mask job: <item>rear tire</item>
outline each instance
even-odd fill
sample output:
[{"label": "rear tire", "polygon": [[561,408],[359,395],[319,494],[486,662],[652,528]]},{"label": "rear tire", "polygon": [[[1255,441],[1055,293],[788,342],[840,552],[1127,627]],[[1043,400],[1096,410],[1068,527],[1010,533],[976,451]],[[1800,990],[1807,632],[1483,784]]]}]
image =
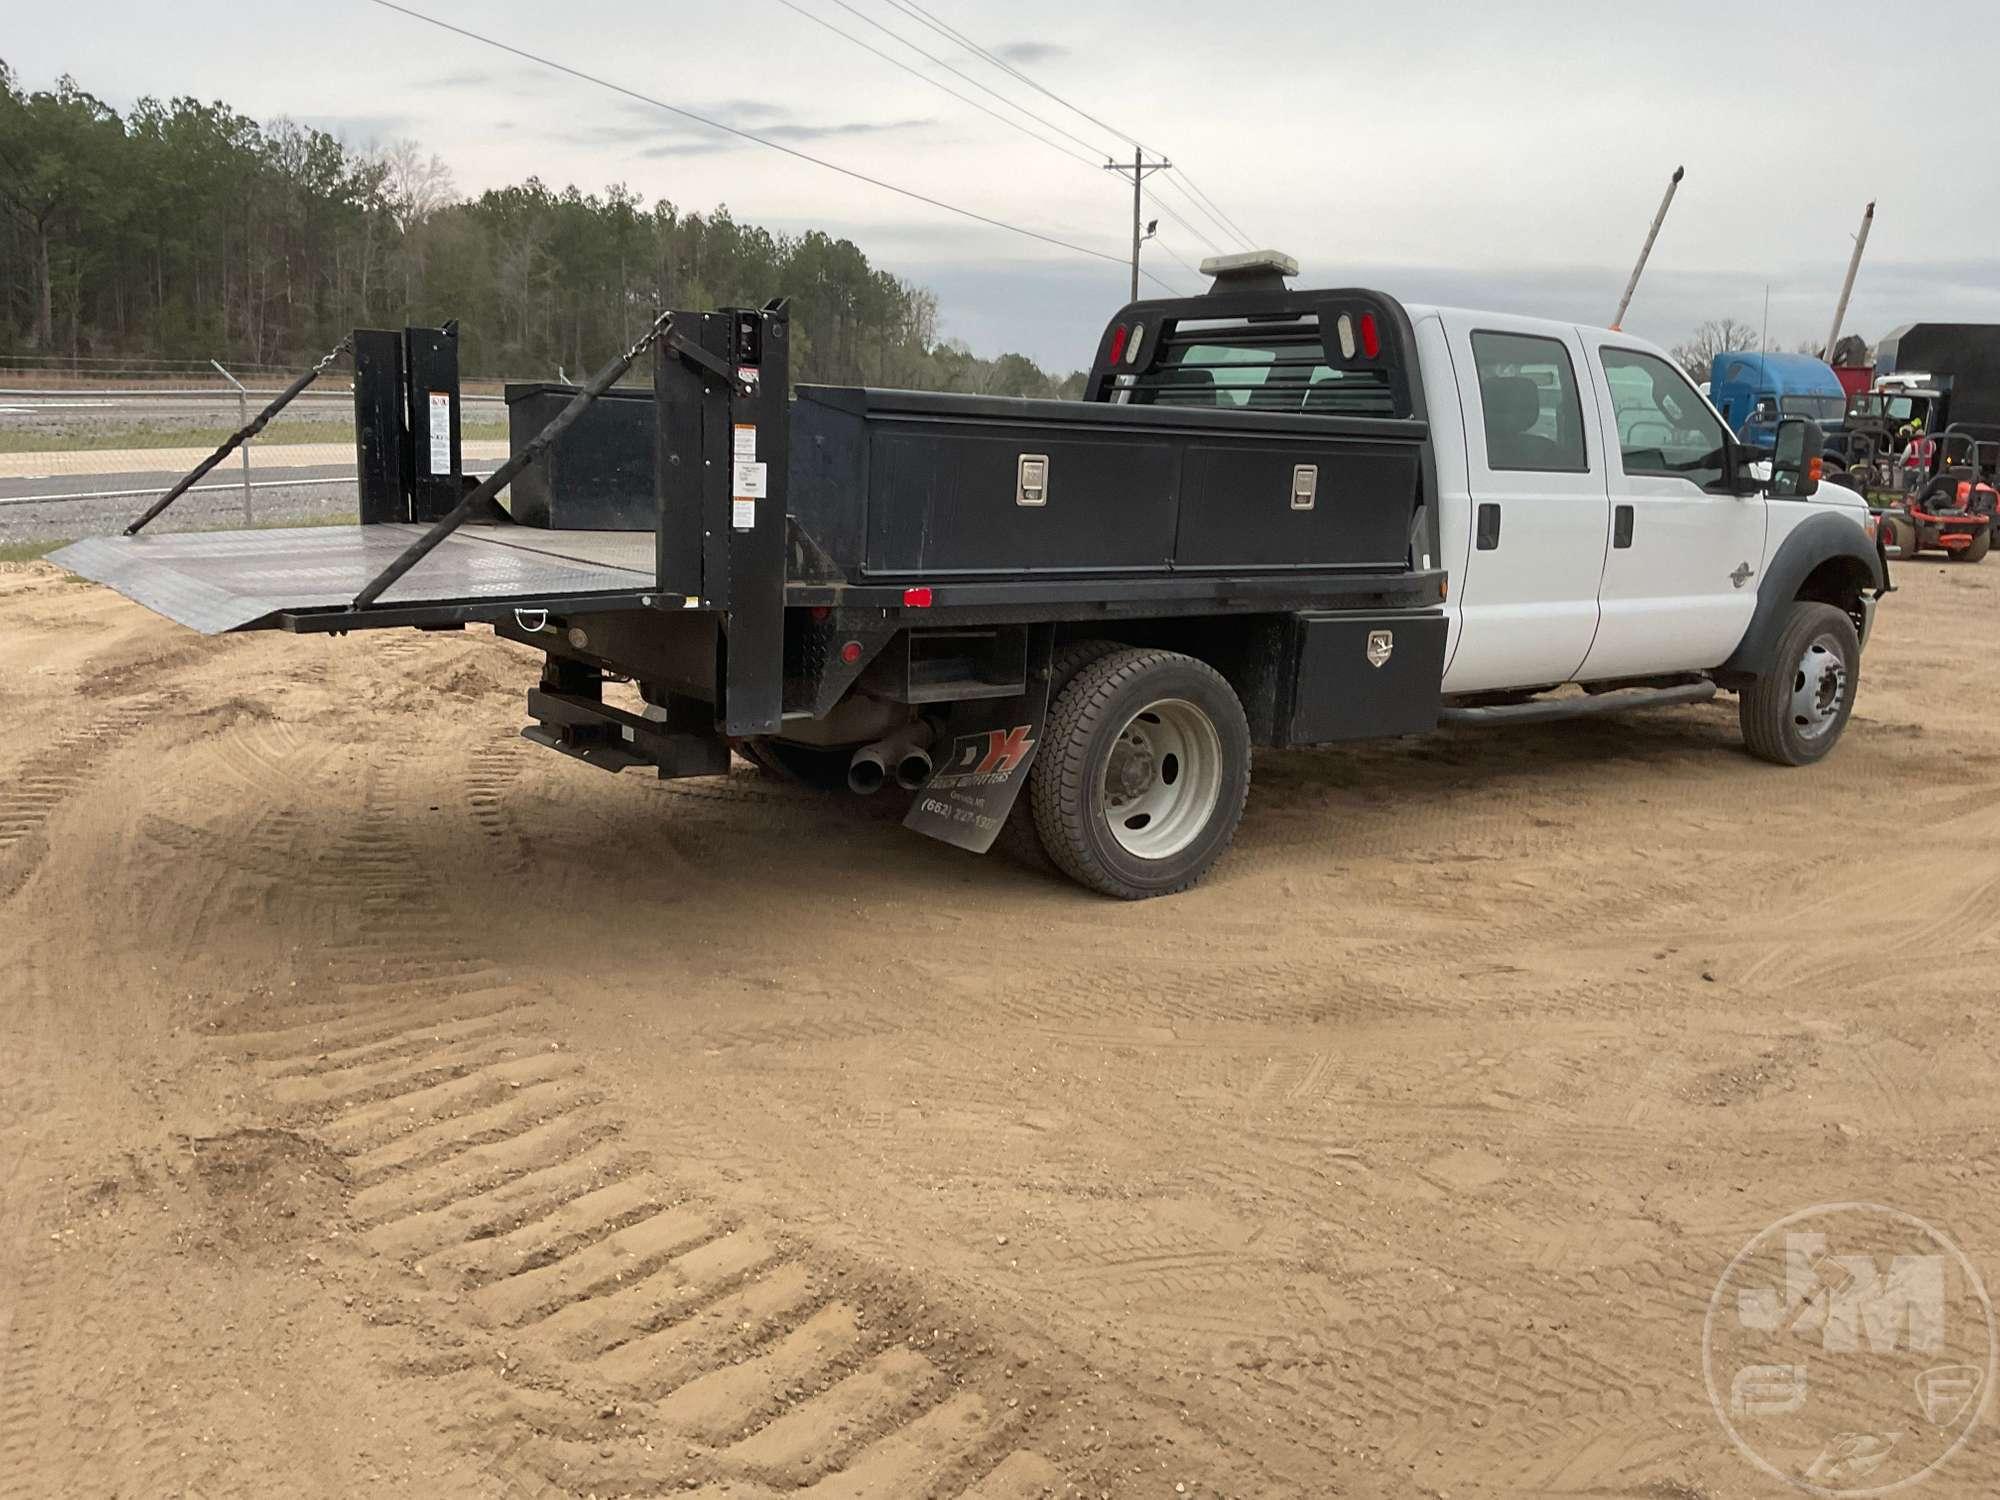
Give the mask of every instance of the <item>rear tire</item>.
[{"label": "rear tire", "polygon": [[1986,557],[1991,547],[1991,525],[1973,531],[1971,542],[1964,548],[1951,555],[1958,561],[1966,563],[1979,563]]},{"label": "rear tire", "polygon": [[1791,607],[1764,672],[1740,694],[1739,721],[1749,751],[1760,758],[1778,765],[1803,766],[1824,758],[1838,741],[1851,713],[1858,681],[1860,647],[1853,621],[1835,605],[1797,600]]},{"label": "rear tire", "polygon": [[[1025,790],[1017,798],[991,850],[1024,867],[1046,874],[1061,873],[1041,843],[1030,799]],[[1104,656],[1128,648],[1119,642],[1101,639],[1087,639],[1066,643],[1056,648],[1051,662],[1049,700],[1051,706],[1079,670]]]},{"label": "rear tire", "polygon": [[1240,703],[1224,677],[1203,662],[1175,652],[1119,648],[1083,665],[1053,701],[1027,789],[1040,842],[1053,863],[1074,880],[1104,894],[1130,900],[1175,893],[1193,886],[1229,846],[1241,818],[1250,776],[1250,732]]}]

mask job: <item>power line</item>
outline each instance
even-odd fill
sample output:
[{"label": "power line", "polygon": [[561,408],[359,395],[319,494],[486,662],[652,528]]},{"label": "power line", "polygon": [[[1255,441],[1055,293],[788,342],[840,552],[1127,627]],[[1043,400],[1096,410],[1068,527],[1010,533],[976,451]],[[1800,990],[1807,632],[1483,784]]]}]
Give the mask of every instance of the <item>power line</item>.
[{"label": "power line", "polygon": [[1228,215],[1214,201],[1189,175],[1182,171],[1179,183],[1237,236],[1246,247],[1254,247],[1254,240]]},{"label": "power line", "polygon": [[781,5],[911,75],[1071,159],[1094,169],[1097,163],[1038,133],[1014,119],[932,77],[862,38],[844,30],[792,0],[777,0]]},{"label": "power line", "polygon": [[1184,218],[1169,204],[1159,197],[1157,192],[1152,205],[1163,214],[1188,231],[1219,254],[1223,248],[1198,226]]},{"label": "power line", "polygon": [[696,122],[708,128],[757,144],[841,175],[973,221],[1004,230],[1095,259],[1125,266],[1126,257],[1075,243],[1047,233],[983,214],[844,166],[686,108],[659,99],[570,66],[388,0],[370,0],[377,6]]},{"label": "power line", "polygon": [[1184,259],[1162,238],[1156,233],[1153,237],[1153,242],[1159,246],[1173,261],[1189,274],[1198,278],[1201,274]]},{"label": "power line", "polygon": [[[792,0],[779,0],[780,4],[911,75],[959,100],[976,108],[1069,159],[1095,170],[1098,164],[1039,134],[1009,117],[1004,116],[857,36],[836,26]],[[893,31],[857,11],[844,0],[833,1],[885,34],[909,47],[919,55],[953,72],[957,71]],[[1038,122],[1060,131],[1059,127],[981,84],[976,85]],[[1181,290],[1152,272],[1141,267],[1138,274],[1176,295],[1186,295]],[[1172,210],[1164,204],[1159,206],[1172,215]],[[1193,232],[1200,234],[1199,230],[1189,225]]]},{"label": "power line", "polygon": [[910,15],[933,30],[945,35],[1038,92],[1140,150],[1156,155],[1160,154],[1127,132],[1119,130],[1051,91],[1005,60],[946,23],[939,20],[913,0],[886,0],[890,5]]},{"label": "power line", "polygon": [[938,66],[1088,150],[1095,152],[1098,148],[1088,141],[1020,105],[947,62],[935,56],[856,8],[846,0],[833,0],[834,4]]},{"label": "power line", "polygon": [[[1234,240],[1245,248],[1252,248],[1241,234],[1229,228],[1216,214],[1205,208],[1186,186],[1179,183],[1175,184],[1184,201],[1190,209],[1208,220],[1227,239]],[[1204,232],[1201,237],[1219,251],[1223,248]]]},{"label": "power line", "polygon": [[[1013,64],[949,24],[936,18],[917,0],[885,0],[888,4],[969,50],[1003,72],[1077,115],[1149,154],[1162,155],[1129,132],[1120,130],[1046,87]],[[1252,241],[1187,175],[1184,169],[1177,169],[1180,181],[1185,184],[1198,208],[1206,204],[1226,234],[1232,234],[1247,247]]]}]

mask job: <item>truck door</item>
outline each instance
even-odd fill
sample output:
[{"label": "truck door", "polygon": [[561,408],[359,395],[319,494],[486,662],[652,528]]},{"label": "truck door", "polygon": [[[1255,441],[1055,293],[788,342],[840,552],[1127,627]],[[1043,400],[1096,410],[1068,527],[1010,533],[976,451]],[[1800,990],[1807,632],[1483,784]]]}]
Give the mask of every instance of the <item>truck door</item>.
[{"label": "truck door", "polygon": [[1570,679],[1587,656],[1598,625],[1598,587],[1610,528],[1604,462],[1586,430],[1582,342],[1573,329],[1552,330],[1549,323],[1482,315],[1475,321],[1449,315],[1442,321],[1463,409],[1467,497],[1444,496],[1444,548],[1452,574],[1457,629],[1443,684],[1446,693],[1461,693],[1559,683]]},{"label": "truck door", "polygon": [[1591,337],[1590,375],[1605,429],[1615,436],[1609,487],[1613,521],[1599,597],[1601,620],[1580,677],[1588,681],[1712,667],[1727,659],[1751,622],[1765,549],[1765,500],[1722,492],[1722,421],[1671,362],[1655,354],[1621,345],[1600,333]]}]

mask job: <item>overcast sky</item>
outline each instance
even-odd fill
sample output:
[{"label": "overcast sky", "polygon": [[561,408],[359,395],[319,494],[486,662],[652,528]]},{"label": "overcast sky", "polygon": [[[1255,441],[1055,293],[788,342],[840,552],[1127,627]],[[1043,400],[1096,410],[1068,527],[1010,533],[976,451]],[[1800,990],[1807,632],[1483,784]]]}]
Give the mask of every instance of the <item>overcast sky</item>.
[{"label": "overcast sky", "polygon": [[[1294,253],[1309,285],[1369,284],[1404,297],[1607,322],[1672,168],[1688,172],[1625,326],[1669,344],[1706,316],[1763,322],[1767,282],[1772,345],[1824,337],[1863,202],[1878,199],[1877,216],[1845,329],[1873,339],[1907,320],[2000,320],[2000,188],[1990,61],[2000,44],[1997,0],[1783,7],[1649,0],[1413,0],[1261,4],[909,0],[1103,123],[1070,112],[882,0],[795,0],[796,5],[1005,114],[1007,106],[866,24],[871,19],[1088,143],[1032,127],[1093,162],[1129,133],[1167,155],[1255,241]],[[877,264],[938,291],[946,328],[985,354],[1016,347],[1057,368],[1087,363],[1103,320],[1127,295],[1124,266],[1059,250],[860,183],[358,0],[92,0],[66,6],[0,0],[0,53],[30,88],[66,72],[119,108],[146,94],[217,98],[263,120],[289,114],[360,144],[410,136],[444,156],[465,192],[536,176],[595,190],[615,181],[695,210],[726,202],[739,218],[789,230],[815,226],[853,238]],[[773,0],[409,0],[412,8],[938,199],[1123,258],[1129,233],[1130,193],[1111,172],[1062,156]],[[1181,290],[1204,285],[1166,253],[1192,265],[1228,237],[1180,193],[1162,189],[1161,241],[1144,264]]]}]

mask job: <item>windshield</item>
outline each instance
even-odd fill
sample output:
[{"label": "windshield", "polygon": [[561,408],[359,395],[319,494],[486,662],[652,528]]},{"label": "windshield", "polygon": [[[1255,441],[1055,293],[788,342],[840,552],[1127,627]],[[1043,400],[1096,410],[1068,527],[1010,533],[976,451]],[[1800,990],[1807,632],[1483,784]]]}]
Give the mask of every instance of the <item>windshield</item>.
[{"label": "windshield", "polygon": [[1907,396],[1885,396],[1878,394],[1870,394],[1856,399],[1850,409],[1851,413],[1857,416],[1886,418],[1898,422],[1908,420],[1921,409],[1918,399]]},{"label": "windshield", "polygon": [[1806,417],[1816,420],[1837,420],[1845,414],[1844,397],[1837,395],[1792,395],[1781,398],[1781,414]]}]

